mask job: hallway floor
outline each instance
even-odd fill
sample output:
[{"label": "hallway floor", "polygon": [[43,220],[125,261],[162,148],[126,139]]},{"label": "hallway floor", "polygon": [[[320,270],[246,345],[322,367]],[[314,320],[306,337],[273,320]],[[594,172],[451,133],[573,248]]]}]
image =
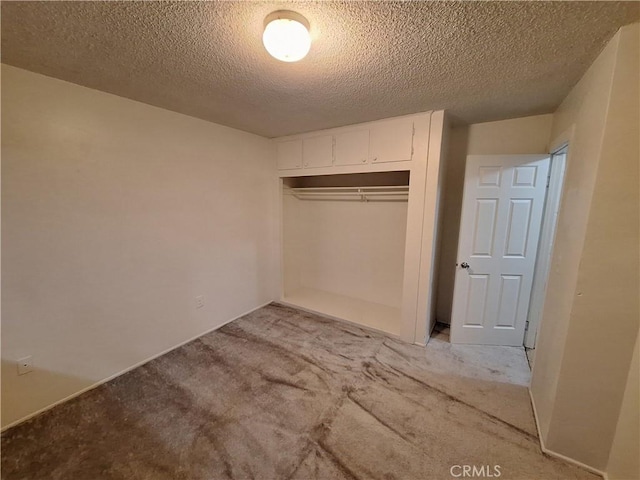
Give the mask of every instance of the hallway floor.
[{"label": "hallway floor", "polygon": [[530,372],[523,348],[449,345],[445,333],[436,333],[426,348],[407,344],[357,327],[273,303],[231,323],[10,430],[2,435],[2,479],[75,479],[268,479],[449,479],[465,465],[500,471],[500,479],[595,479],[599,477],[541,453],[527,390]]}]

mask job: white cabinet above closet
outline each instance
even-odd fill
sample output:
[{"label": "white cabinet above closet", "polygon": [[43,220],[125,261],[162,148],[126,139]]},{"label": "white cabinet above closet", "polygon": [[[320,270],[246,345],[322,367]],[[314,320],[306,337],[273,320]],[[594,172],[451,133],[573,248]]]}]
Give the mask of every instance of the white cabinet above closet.
[{"label": "white cabinet above closet", "polygon": [[367,163],[369,158],[369,130],[358,130],[354,131],[349,131],[335,135],[335,165],[358,165]]},{"label": "white cabinet above closet", "polygon": [[[309,171],[301,175],[336,174],[352,172],[408,170],[413,159],[414,144],[415,115],[401,117],[351,126],[275,139],[277,150],[277,168],[287,176],[300,175],[296,170]],[[396,164],[390,167],[382,165],[389,163]]]},{"label": "white cabinet above closet", "polygon": [[330,134],[324,136],[305,138],[303,140],[303,160],[304,168],[312,168],[327,167],[333,165],[333,138]]},{"label": "white cabinet above closet", "polygon": [[292,140],[288,141],[277,143],[277,166],[279,170],[296,169],[302,167],[302,159],[303,145],[302,140]]},{"label": "white cabinet above closet", "polygon": [[371,161],[375,163],[407,161],[411,161],[413,152],[413,140],[414,128],[413,119],[396,119],[375,124],[370,130],[370,151]]}]

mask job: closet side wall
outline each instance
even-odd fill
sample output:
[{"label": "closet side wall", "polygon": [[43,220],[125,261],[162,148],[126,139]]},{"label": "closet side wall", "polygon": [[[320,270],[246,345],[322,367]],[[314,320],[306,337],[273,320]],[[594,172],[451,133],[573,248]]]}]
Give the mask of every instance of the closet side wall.
[{"label": "closet side wall", "polygon": [[436,323],[436,310],[442,236],[442,228],[444,221],[444,205],[445,183],[450,135],[450,122],[444,111],[437,111],[432,114],[430,129],[429,149],[428,154],[423,231],[422,237],[423,243],[423,253],[419,292],[419,298],[426,299],[419,304],[415,333],[415,342],[422,344],[426,343]]},{"label": "closet side wall", "polygon": [[[287,194],[281,195],[282,207],[282,276],[282,283],[283,293],[285,297],[297,291],[302,287],[301,274],[301,269],[304,252],[304,242],[302,237],[303,231],[300,226],[300,201],[291,195]],[[283,189],[287,190],[286,185]]]}]

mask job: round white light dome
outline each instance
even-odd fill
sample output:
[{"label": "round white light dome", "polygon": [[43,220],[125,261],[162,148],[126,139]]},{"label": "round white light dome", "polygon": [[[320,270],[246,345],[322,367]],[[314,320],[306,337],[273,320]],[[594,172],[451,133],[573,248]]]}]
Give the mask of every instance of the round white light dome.
[{"label": "round white light dome", "polygon": [[263,43],[267,51],[276,59],[286,62],[293,62],[298,61],[305,57],[310,50],[311,42],[311,38],[309,32],[308,22],[300,15],[294,12],[284,11],[279,11],[271,14],[265,19],[265,27],[263,35]]}]

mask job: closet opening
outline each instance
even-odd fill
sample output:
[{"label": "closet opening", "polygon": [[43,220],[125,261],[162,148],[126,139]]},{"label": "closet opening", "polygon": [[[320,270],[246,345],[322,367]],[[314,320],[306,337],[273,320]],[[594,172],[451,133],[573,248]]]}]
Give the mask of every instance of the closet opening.
[{"label": "closet opening", "polygon": [[409,184],[410,171],[383,172],[296,177],[284,178],[282,187],[283,253],[283,301],[293,306],[368,327],[396,337],[401,334],[401,309],[402,305]]}]

